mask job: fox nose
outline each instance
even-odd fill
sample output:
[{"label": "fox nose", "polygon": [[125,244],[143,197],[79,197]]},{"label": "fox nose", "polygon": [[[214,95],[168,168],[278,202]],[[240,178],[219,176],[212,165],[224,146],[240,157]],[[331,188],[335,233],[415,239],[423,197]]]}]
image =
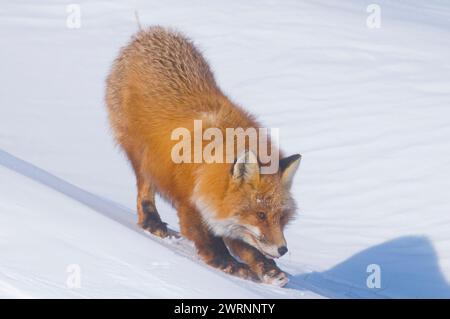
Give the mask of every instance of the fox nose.
[{"label": "fox nose", "polygon": [[283,247],[279,247],[278,250],[279,255],[281,256],[287,253],[288,249],[286,246],[281,246]]}]

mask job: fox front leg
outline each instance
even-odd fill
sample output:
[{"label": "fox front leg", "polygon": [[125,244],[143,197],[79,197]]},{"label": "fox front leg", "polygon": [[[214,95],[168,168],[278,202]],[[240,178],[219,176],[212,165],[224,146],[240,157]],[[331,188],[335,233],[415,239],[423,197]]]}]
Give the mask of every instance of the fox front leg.
[{"label": "fox front leg", "polygon": [[250,269],[248,265],[238,262],[230,253],[221,237],[214,236],[204,224],[200,216],[196,210],[190,207],[177,208],[180,221],[180,230],[182,235],[188,239],[194,242],[199,256],[205,263],[224,272],[241,278],[255,281],[259,281],[259,277]]},{"label": "fox front leg", "polygon": [[276,264],[274,260],[267,258],[255,248],[237,239],[225,239],[226,244],[234,255],[247,264],[253,272],[257,275],[261,282],[282,287],[286,285],[289,280],[287,276]]}]

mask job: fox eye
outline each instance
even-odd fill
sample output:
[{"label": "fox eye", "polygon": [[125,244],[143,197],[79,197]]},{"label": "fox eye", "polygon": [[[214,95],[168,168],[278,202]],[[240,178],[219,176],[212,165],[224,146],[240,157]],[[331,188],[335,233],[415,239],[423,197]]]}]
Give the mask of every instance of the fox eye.
[{"label": "fox eye", "polygon": [[265,220],[266,218],[266,213],[264,212],[259,212],[258,211],[257,216],[260,220]]}]

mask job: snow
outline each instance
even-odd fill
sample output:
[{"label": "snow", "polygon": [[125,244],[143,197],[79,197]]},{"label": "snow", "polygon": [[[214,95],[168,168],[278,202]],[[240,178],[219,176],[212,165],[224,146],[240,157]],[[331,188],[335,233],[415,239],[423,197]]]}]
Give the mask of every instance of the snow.
[{"label": "snow", "polygon": [[[0,297],[13,298],[61,297],[66,298],[113,297],[206,298],[331,298],[450,297],[450,204],[448,193],[450,181],[450,4],[445,1],[377,1],[381,9],[381,28],[372,30],[366,26],[368,1],[293,1],[209,1],[169,2],[145,1],[77,1],[82,11],[81,29],[66,28],[66,2],[52,1],[38,5],[30,1],[3,2],[0,14],[0,37],[3,43],[0,53],[0,263]],[[103,99],[105,76],[119,49],[137,29],[134,13],[136,9],[143,25],[159,24],[175,27],[191,37],[207,57],[223,90],[234,100],[258,116],[267,127],[280,127],[281,145],[287,153],[300,153],[304,156],[293,190],[300,207],[297,220],[290,225],[286,233],[290,253],[280,259],[279,266],[290,273],[290,284],[285,288],[260,285],[227,276],[199,262],[186,240],[160,241],[135,227],[135,181],[130,167],[114,145],[109,131]],[[381,288],[367,288],[367,267],[372,264],[380,265]],[[168,205],[159,200],[159,212],[174,230],[178,228],[176,212]],[[81,272],[80,288],[71,288],[67,285],[69,265],[79,265]]]},{"label": "snow", "polygon": [[[38,297],[49,298],[76,297],[118,298],[122,297],[139,298],[181,298],[210,297],[212,288],[218,284],[221,289],[214,290],[214,298],[251,298],[275,296],[316,296],[312,293],[273,291],[274,287],[258,285],[229,277],[211,268],[201,265],[193,256],[193,249],[181,251],[176,239],[161,245],[160,241],[141,231],[133,224],[134,217],[129,210],[111,201],[95,196],[5,152],[0,151],[1,177],[9,182],[0,184],[1,202],[0,224],[9,226],[2,229],[1,245],[2,261],[0,268],[0,297],[15,297],[19,298]],[[80,268],[80,288],[71,287],[69,280],[73,265]],[[180,247],[185,249],[190,247],[185,244]]]}]

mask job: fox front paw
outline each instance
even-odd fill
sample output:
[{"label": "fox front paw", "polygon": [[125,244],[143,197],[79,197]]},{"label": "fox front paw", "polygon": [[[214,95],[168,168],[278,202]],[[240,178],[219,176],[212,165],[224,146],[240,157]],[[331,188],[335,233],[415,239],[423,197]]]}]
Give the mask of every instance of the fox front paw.
[{"label": "fox front paw", "polygon": [[262,275],[261,282],[280,287],[284,287],[289,281],[288,277],[285,273],[280,270],[278,271],[273,270],[269,272]]},{"label": "fox front paw", "polygon": [[259,276],[250,269],[248,265],[239,262],[231,257],[226,257],[218,256],[206,263],[226,273],[240,278],[257,282],[260,282]]},{"label": "fox front paw", "polygon": [[273,261],[268,262],[263,262],[257,265],[255,268],[261,282],[264,283],[281,287],[285,286],[289,281],[287,274],[277,267]]}]

